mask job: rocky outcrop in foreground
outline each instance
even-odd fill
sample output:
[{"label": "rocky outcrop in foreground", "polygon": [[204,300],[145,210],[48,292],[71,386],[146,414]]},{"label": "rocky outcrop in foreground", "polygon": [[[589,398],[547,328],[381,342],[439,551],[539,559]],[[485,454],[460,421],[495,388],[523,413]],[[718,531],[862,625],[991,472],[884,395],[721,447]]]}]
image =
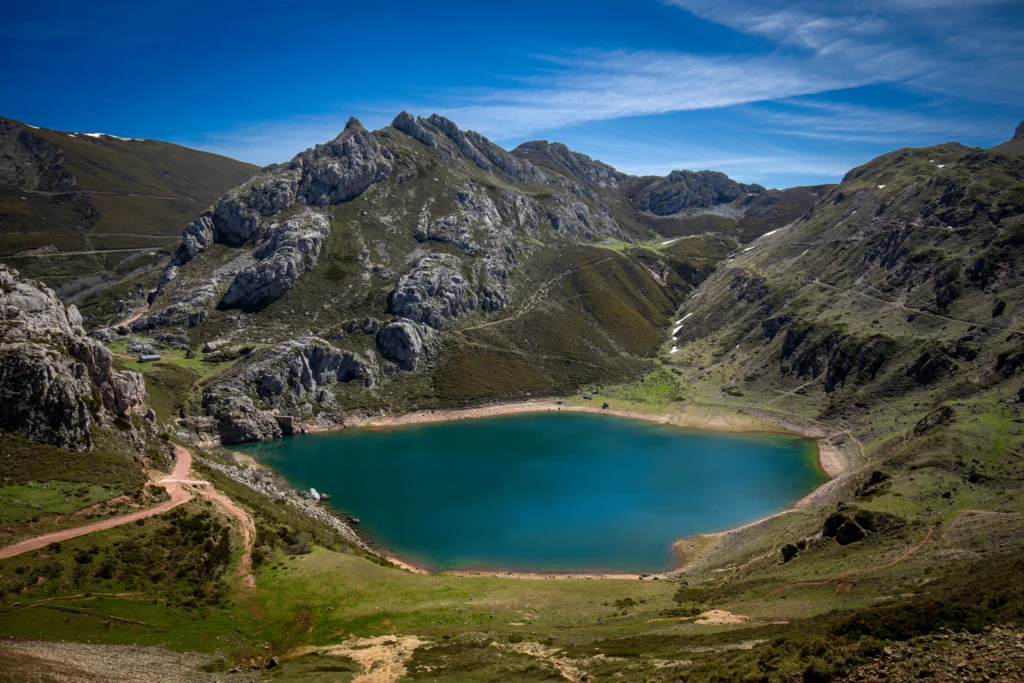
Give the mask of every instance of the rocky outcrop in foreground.
[{"label": "rocky outcrop in foreground", "polygon": [[80,315],[74,306],[65,307],[49,288],[19,277],[16,271],[0,264],[0,428],[68,449],[80,450],[90,444],[90,427],[111,417],[124,415],[144,404],[145,388],[142,376],[135,372],[113,370],[111,351],[86,335]]}]

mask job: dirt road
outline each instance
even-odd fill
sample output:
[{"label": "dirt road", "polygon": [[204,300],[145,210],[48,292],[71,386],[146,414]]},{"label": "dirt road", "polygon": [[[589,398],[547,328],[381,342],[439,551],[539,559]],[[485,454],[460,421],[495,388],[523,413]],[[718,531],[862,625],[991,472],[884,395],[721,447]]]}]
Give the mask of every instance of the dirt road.
[{"label": "dirt road", "polygon": [[176,446],[176,463],[171,475],[158,481],[170,493],[170,499],[156,506],[118,517],[99,521],[79,527],[54,532],[26,540],[0,549],[0,559],[4,559],[44,547],[55,542],[65,541],[95,532],[112,528],[164,513],[189,501],[192,497],[191,492],[182,485],[186,483],[193,483],[188,477],[191,466],[191,453],[181,446]]},{"label": "dirt road", "polygon": [[252,552],[256,535],[255,525],[251,516],[234,502],[207,482],[190,478],[192,459],[190,451],[182,446],[175,446],[176,462],[172,471],[168,476],[153,482],[164,487],[170,495],[170,500],[150,508],[119,517],[108,519],[74,528],[50,533],[14,544],[0,549],[0,560],[45,547],[52,543],[73,539],[87,534],[112,528],[164,513],[191,500],[193,494],[186,486],[190,485],[201,487],[201,495],[212,500],[229,515],[238,521],[243,544],[243,551],[237,571],[244,586],[250,589],[256,587],[252,572]]}]

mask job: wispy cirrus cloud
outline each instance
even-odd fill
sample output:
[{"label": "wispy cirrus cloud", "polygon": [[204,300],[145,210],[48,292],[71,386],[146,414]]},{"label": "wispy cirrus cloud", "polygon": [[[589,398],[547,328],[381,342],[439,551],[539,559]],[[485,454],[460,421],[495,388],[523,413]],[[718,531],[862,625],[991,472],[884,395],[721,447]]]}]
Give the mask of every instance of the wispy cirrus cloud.
[{"label": "wispy cirrus cloud", "polygon": [[544,74],[522,79],[516,86],[459,95],[479,103],[460,119],[485,134],[506,138],[541,130],[549,130],[585,122],[646,115],[719,108],[856,87],[889,80],[909,73],[898,53],[888,55],[890,70],[840,68],[828,58],[804,60],[778,55],[749,57],[696,55],[661,51],[587,52],[557,59],[543,58],[549,67]]},{"label": "wispy cirrus cloud", "polygon": [[[1020,0],[866,0],[857,4],[820,0],[660,0],[665,4],[750,37],[744,50],[715,53],[665,49],[577,50],[537,55],[516,65],[514,76],[490,79],[488,86],[447,88],[441,82],[417,92],[416,100],[389,108],[376,104],[381,116],[364,121],[369,125],[385,124],[402,107],[423,115],[436,111],[509,146],[528,136],[621,119],[716,110],[756,110],[758,126],[767,134],[796,139],[893,146],[959,138],[997,138],[1008,122],[963,103],[990,102],[1004,108],[1024,104],[1024,30],[1014,19],[1021,11]],[[261,163],[286,159],[302,149],[334,136],[348,117],[328,115],[258,122],[190,144]],[[674,140],[675,149],[665,157],[652,152],[645,164],[614,151],[610,155],[630,170],[656,172],[672,167],[694,166],[748,169],[748,178],[775,168],[794,174],[837,175],[846,167],[851,157],[808,154],[806,148],[718,155],[712,149],[690,154]],[[882,94],[862,95],[873,86]]]},{"label": "wispy cirrus cloud", "polygon": [[933,140],[937,137],[951,139],[970,127],[981,136],[998,136],[1007,133],[1001,121],[981,118],[974,114],[950,111],[943,101],[912,111],[905,111],[809,98],[786,99],[757,109],[767,132],[813,139],[889,144],[907,144],[912,142]]}]

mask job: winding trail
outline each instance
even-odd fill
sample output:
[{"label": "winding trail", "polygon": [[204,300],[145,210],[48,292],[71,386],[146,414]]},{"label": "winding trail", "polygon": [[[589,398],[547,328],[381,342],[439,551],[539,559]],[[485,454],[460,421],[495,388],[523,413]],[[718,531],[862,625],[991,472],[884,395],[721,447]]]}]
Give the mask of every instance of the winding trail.
[{"label": "winding trail", "polygon": [[255,581],[252,571],[252,555],[256,534],[255,524],[251,516],[227,496],[210,486],[206,486],[201,494],[212,500],[239,522],[238,530],[242,538],[243,546],[243,552],[236,570],[244,586],[249,589],[255,589]]},{"label": "winding trail", "polygon": [[207,481],[190,478],[192,462],[191,451],[181,446],[175,445],[176,462],[172,472],[166,477],[150,482],[164,487],[170,495],[169,500],[149,508],[118,517],[103,520],[78,527],[44,534],[0,549],[0,560],[43,548],[52,543],[64,541],[79,537],[98,531],[106,530],[165,513],[191,500],[194,494],[187,486],[199,487],[200,495],[213,501],[229,515],[239,522],[239,530],[243,543],[243,550],[237,571],[244,586],[251,589],[256,585],[251,571],[252,554],[256,533],[254,521],[249,514],[224,494],[218,491]]}]

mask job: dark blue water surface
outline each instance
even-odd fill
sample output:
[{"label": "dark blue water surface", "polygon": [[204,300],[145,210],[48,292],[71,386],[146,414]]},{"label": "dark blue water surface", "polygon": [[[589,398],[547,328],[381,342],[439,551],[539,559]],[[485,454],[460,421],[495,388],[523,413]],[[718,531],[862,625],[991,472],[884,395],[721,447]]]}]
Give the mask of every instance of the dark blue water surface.
[{"label": "dark blue water surface", "polygon": [[745,436],[693,431],[615,416],[548,412],[399,427],[349,430],[298,436],[240,448],[287,478],[295,486],[330,493],[332,507],[362,519],[361,531],[383,548],[404,559],[433,568],[493,568],[546,571],[591,570],[620,571],[661,571],[675,565],[670,543],[685,536],[728,529],[784,509],[826,480],[816,463],[813,441],[784,436]]}]

